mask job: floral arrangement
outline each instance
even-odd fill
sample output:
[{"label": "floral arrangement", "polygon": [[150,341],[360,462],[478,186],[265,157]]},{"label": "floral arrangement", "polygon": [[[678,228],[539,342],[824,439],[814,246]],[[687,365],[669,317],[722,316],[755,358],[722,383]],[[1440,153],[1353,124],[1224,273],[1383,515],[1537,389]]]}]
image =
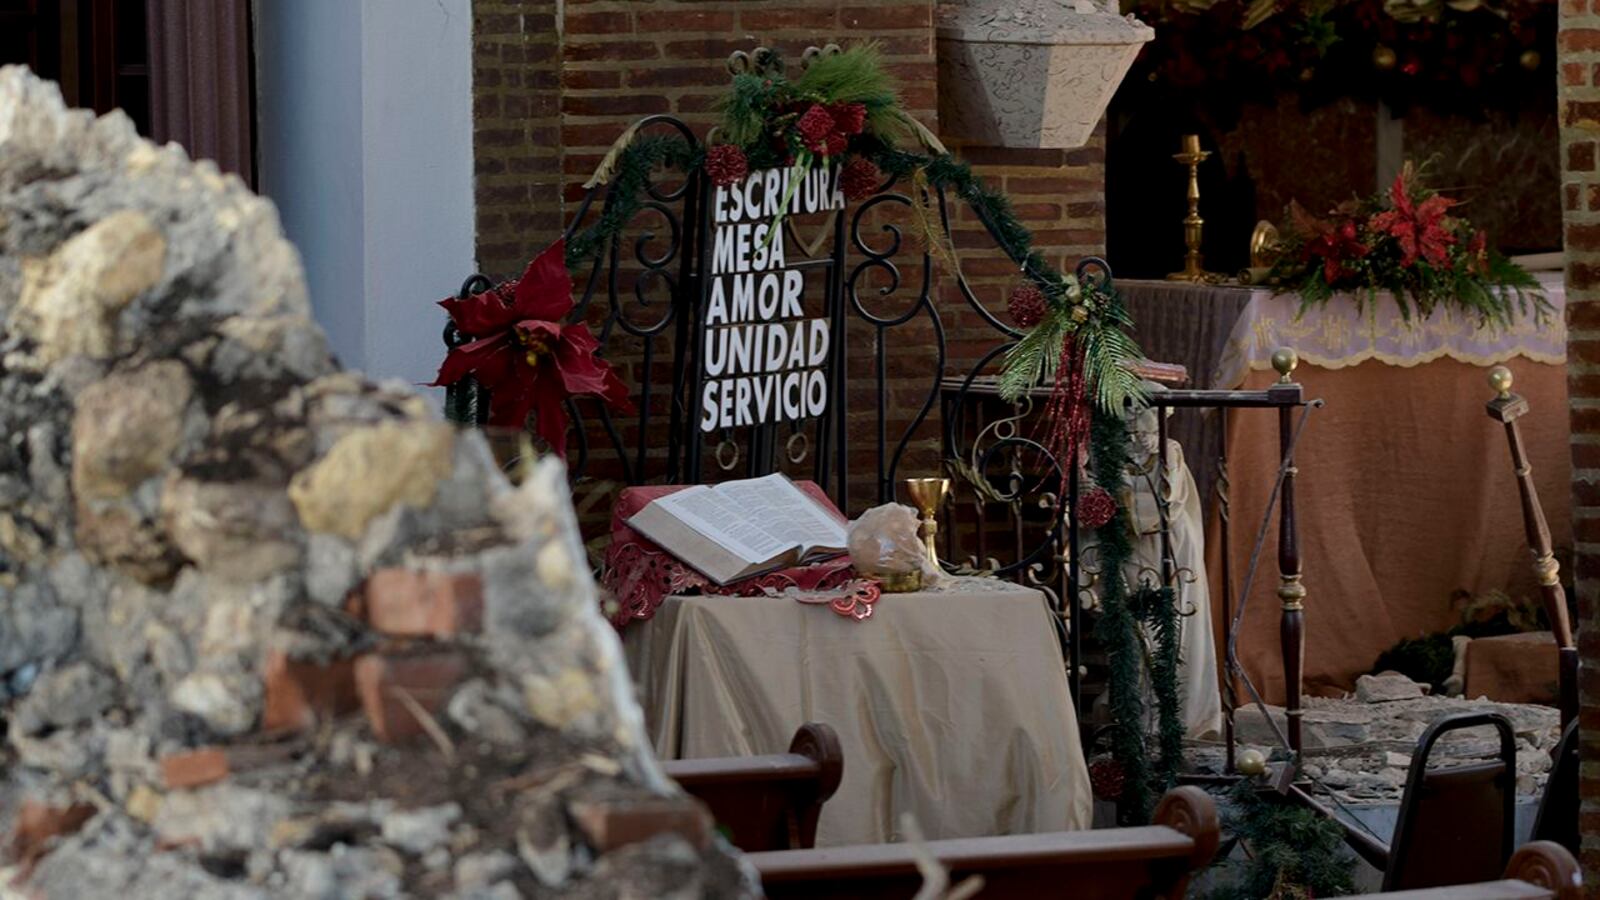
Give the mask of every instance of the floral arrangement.
[{"label": "floral arrangement", "polygon": [[1552,75],[1556,28],[1555,4],[1542,0],[1163,0],[1125,0],[1122,8],[1156,27],[1157,39],[1146,45],[1128,83],[1156,84],[1181,91],[1228,92],[1255,97],[1287,87],[1310,99],[1331,99],[1338,96],[1376,96],[1398,107],[1415,100],[1480,113],[1486,104],[1521,109],[1530,90],[1544,90]]},{"label": "floral arrangement", "polygon": [[1380,291],[1392,294],[1404,317],[1426,317],[1441,307],[1471,314],[1481,324],[1508,325],[1517,314],[1542,316],[1551,309],[1534,277],[1489,247],[1486,234],[1451,212],[1458,202],[1427,187],[1415,168],[1408,162],[1387,191],[1362,201],[1350,201],[1319,219],[1293,203],[1289,212],[1291,224],[1282,237],[1281,254],[1271,273],[1282,289],[1296,291],[1307,305],[1326,302],[1335,292],[1351,291],[1359,303],[1372,302]]},{"label": "floral arrangement", "polygon": [[557,454],[564,457],[568,419],[565,403],[572,396],[595,396],[616,409],[629,410],[628,389],[607,361],[595,355],[600,345],[585,322],[562,323],[573,308],[572,281],[566,265],[564,241],[558,241],[531,261],[521,277],[464,299],[449,298],[439,302],[466,341],[450,350],[431,386],[450,386],[470,376],[490,393],[489,425],[522,429],[531,413],[536,415],[536,431]]}]

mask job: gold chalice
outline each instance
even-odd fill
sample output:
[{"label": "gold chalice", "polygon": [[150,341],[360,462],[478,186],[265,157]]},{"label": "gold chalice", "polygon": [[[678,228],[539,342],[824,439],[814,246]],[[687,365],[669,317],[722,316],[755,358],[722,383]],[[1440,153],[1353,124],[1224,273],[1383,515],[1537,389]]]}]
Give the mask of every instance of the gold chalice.
[{"label": "gold chalice", "polygon": [[921,532],[925,545],[929,564],[937,571],[939,565],[935,540],[938,529],[936,514],[949,490],[950,482],[948,478],[935,477],[931,478],[908,478],[902,481],[907,493],[921,515]]}]

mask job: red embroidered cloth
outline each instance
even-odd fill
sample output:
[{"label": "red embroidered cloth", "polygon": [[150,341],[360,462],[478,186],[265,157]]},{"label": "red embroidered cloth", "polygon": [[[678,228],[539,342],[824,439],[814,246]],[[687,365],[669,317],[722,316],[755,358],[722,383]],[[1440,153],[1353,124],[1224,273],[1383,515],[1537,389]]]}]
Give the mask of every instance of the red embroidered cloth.
[{"label": "red embroidered cloth", "polygon": [[[649,619],[668,595],[694,593],[751,596],[793,588],[810,591],[838,588],[856,576],[847,555],[808,566],[778,570],[720,587],[626,525],[626,520],[654,500],[684,488],[683,484],[628,487],[620,493],[611,518],[612,541],[606,552],[602,583],[611,591],[619,605],[611,623],[620,630],[632,621]],[[796,485],[841,519],[845,520],[820,486],[810,481],[797,481]]]}]

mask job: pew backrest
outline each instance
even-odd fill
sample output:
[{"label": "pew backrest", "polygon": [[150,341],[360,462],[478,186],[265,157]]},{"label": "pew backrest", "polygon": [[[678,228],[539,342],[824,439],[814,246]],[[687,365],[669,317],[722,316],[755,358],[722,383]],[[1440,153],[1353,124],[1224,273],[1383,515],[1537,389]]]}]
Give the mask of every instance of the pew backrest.
[{"label": "pew backrest", "polygon": [[[1575,858],[1559,843],[1537,840],[1525,844],[1513,854],[1500,880],[1361,896],[1381,897],[1385,900],[1582,900],[1583,888],[1580,870]],[[1355,900],[1355,898],[1334,898],[1334,900]]]},{"label": "pew backrest", "polygon": [[1209,796],[1196,787],[1181,787],[1165,795],[1152,825],[1143,827],[929,841],[917,848],[902,843],[747,854],[746,859],[760,873],[768,899],[828,897],[834,900],[914,898],[923,882],[918,852],[935,859],[948,870],[952,884],[974,875],[983,877],[982,899],[1070,897],[1076,900],[1116,900],[1139,897],[1181,898],[1192,872],[1210,862],[1219,838],[1215,805]]},{"label": "pew backrest", "polygon": [[836,792],[842,778],[843,757],[836,731],[823,723],[807,723],[798,730],[787,753],[745,757],[675,760],[664,764],[665,771],[689,793],[707,805],[717,823],[735,846],[747,852],[800,849],[814,846],[819,817],[824,803]]}]

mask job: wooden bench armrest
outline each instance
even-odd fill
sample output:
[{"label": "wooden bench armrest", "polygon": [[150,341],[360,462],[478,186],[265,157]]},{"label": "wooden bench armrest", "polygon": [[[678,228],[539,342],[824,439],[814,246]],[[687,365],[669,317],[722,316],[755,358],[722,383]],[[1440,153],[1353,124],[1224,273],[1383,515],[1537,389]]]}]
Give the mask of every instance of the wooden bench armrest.
[{"label": "wooden bench armrest", "polygon": [[1381,898],[1385,900],[1549,900],[1558,896],[1547,889],[1519,880],[1503,880],[1492,882],[1364,895],[1352,895],[1332,900],[1355,900],[1359,897]]},{"label": "wooden bench armrest", "polygon": [[833,796],[842,780],[843,754],[837,734],[830,726],[820,723],[806,723],[797,730],[788,753],[755,756],[674,760],[662,763],[666,774],[686,787],[756,780],[762,782],[815,779],[819,788],[816,802],[820,804]]},{"label": "wooden bench armrest", "polygon": [[[927,841],[927,850],[950,870],[1019,868],[1047,862],[1084,864],[1167,859],[1192,859],[1197,841],[1171,827],[1159,825],[1129,828]],[[761,873],[763,881],[812,880],[914,873],[918,862],[909,844],[878,844],[745,854],[745,859]]]}]

